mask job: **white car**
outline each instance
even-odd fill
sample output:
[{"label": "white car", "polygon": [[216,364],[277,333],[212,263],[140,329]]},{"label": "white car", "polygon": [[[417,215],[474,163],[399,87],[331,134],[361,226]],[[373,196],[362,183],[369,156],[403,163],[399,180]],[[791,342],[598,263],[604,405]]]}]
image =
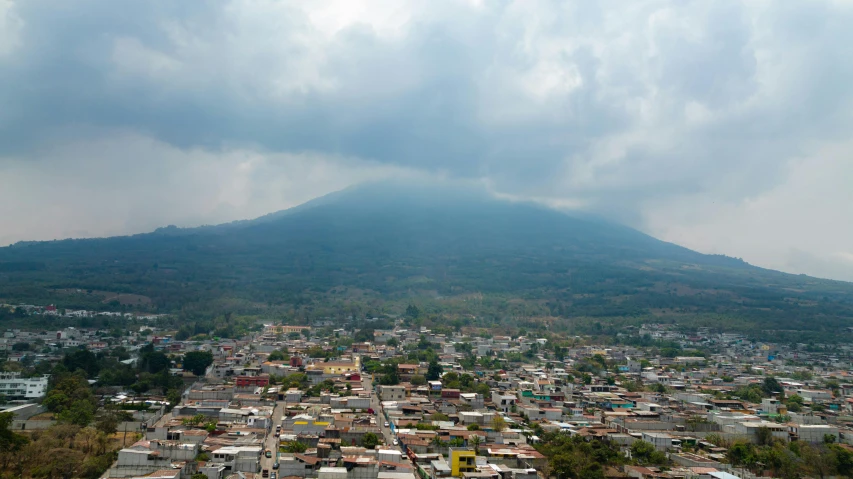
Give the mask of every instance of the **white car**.
[{"label": "white car", "polygon": [[386,421],[385,423],[384,421],[384,427],[389,427],[390,425],[390,423]]},{"label": "white car", "polygon": [[399,444],[398,438],[397,440],[396,437],[393,441],[393,445],[396,446]]}]

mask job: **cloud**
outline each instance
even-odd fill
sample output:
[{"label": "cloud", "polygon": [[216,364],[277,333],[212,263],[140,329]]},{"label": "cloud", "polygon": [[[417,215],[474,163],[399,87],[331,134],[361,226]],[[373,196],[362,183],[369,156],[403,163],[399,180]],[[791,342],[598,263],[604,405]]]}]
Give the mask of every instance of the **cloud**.
[{"label": "cloud", "polygon": [[50,168],[31,168],[28,163],[17,161],[0,163],[0,213],[4,226],[0,233],[0,243],[8,243],[23,239],[48,239],[68,237],[95,237],[144,232],[169,224],[196,226],[257,217],[270,212],[298,205],[313,198],[362,181],[388,178],[417,177],[417,173],[396,167],[348,158],[311,153],[288,153],[260,152],[251,149],[229,148],[214,152],[201,149],[180,149],[162,142],[128,132],[110,131],[107,138],[60,144],[39,153],[27,161],[50,165]]},{"label": "cloud", "polygon": [[[80,0],[73,5],[39,0],[0,3],[0,169],[33,183],[44,173],[65,172],[65,184],[91,184],[74,171],[148,172],[130,177],[127,189],[114,191],[118,205],[127,204],[110,228],[83,228],[103,234],[156,223],[221,219],[274,209],[308,195],[257,199],[256,205],[214,215],[204,204],[143,203],[135,192],[161,188],[161,178],[180,177],[192,184],[194,172],[178,163],[151,159],[160,152],[233,168],[234,152],[257,157],[270,169],[262,178],[248,177],[247,184],[301,171],[292,158],[355,165],[345,181],[329,166],[329,181],[317,183],[313,193],[391,170],[478,180],[506,196],[535,198],[549,204],[580,206],[706,250],[724,250],[730,230],[711,245],[694,239],[709,226],[679,210],[680,224],[660,216],[674,204],[698,214],[706,203],[742,205],[792,184],[791,164],[842,142],[853,125],[853,67],[842,45],[853,43],[853,6],[849,2],[636,1],[564,2],[537,0],[490,2],[456,0],[447,2],[323,0],[308,2],[260,0],[201,2]],[[814,250],[804,238],[762,264],[781,264],[796,248],[826,260],[828,252]],[[230,173],[207,179],[226,195],[237,195]],[[20,229],[0,235],[17,239],[40,230]],[[214,204],[241,205],[240,198],[230,197]],[[43,235],[68,233],[70,226],[56,227]],[[843,155],[821,168],[839,168]],[[33,212],[40,201],[18,203]],[[59,194],[44,190],[43,195],[58,202]],[[820,231],[836,231],[826,223]]]},{"label": "cloud", "polygon": [[0,60],[9,55],[20,45],[20,35],[23,28],[23,22],[16,12],[14,3],[10,0],[0,0]]},{"label": "cloud", "polygon": [[853,162],[849,161],[853,140],[825,146],[811,155],[786,161],[782,180],[777,186],[749,197],[733,200],[697,195],[677,201],[660,201],[645,205],[647,228],[657,236],[704,252],[743,257],[758,265],[780,270],[853,281],[853,224],[850,220],[853,216]]}]

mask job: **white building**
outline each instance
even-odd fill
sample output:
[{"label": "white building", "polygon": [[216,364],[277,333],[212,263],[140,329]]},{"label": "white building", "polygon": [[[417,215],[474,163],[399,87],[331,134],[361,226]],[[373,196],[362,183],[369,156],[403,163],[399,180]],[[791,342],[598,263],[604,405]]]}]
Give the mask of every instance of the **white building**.
[{"label": "white building", "polygon": [[4,372],[0,374],[0,393],[9,399],[35,399],[45,396],[48,385],[49,374],[36,378],[21,378],[19,372]]}]

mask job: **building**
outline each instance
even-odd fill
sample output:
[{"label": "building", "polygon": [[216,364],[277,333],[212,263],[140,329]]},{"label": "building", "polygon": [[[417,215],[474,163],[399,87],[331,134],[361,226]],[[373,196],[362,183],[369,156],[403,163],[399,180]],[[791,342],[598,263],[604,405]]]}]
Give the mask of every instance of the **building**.
[{"label": "building", "polygon": [[404,386],[398,386],[380,385],[380,397],[382,401],[400,401],[405,399],[406,395],[406,390]]},{"label": "building", "polygon": [[308,367],[311,370],[316,370],[321,369],[323,374],[328,375],[341,375],[347,373],[356,373],[360,372],[360,357],[356,356],[355,360],[351,362],[347,361],[334,361],[316,363]]},{"label": "building", "polygon": [[264,375],[260,376],[235,376],[235,386],[239,388],[246,387],[266,387],[269,383],[269,376]]},{"label": "building", "polygon": [[502,394],[497,391],[492,391],[492,401],[497,409],[505,413],[509,412],[516,404],[516,397],[512,395]]},{"label": "building", "polygon": [[476,472],[476,454],[474,450],[469,449],[449,448],[450,463],[451,475],[455,477],[461,477],[465,473]]},{"label": "building", "polygon": [[789,430],[790,437],[802,441],[818,444],[826,443],[828,436],[832,436],[835,442],[839,440],[839,430],[837,426],[826,424],[803,425],[797,424],[790,424]]},{"label": "building", "polygon": [[282,325],[274,325],[268,327],[264,333],[272,335],[281,334],[300,333],[304,330],[310,330],[312,327],[308,326]]},{"label": "building", "polygon": [[4,372],[0,374],[0,393],[8,399],[37,399],[45,395],[48,385],[49,374],[38,378],[21,378],[19,372]]}]

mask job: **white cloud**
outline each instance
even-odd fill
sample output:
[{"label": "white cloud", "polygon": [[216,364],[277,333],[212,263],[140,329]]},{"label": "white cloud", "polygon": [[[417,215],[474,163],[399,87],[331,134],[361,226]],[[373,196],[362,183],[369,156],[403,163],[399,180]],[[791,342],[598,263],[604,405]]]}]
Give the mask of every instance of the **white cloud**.
[{"label": "white cloud", "polygon": [[791,160],[786,167],[784,181],[768,191],[736,201],[705,195],[687,196],[649,204],[646,208],[647,222],[650,232],[661,238],[704,252],[742,257],[757,265],[785,271],[853,281],[853,208],[853,162],[849,161],[853,142],[844,142],[823,147],[808,157]]},{"label": "white cloud", "polygon": [[16,48],[20,46],[20,35],[24,27],[24,23],[15,10],[15,3],[11,0],[0,0],[0,59],[12,53]]}]

